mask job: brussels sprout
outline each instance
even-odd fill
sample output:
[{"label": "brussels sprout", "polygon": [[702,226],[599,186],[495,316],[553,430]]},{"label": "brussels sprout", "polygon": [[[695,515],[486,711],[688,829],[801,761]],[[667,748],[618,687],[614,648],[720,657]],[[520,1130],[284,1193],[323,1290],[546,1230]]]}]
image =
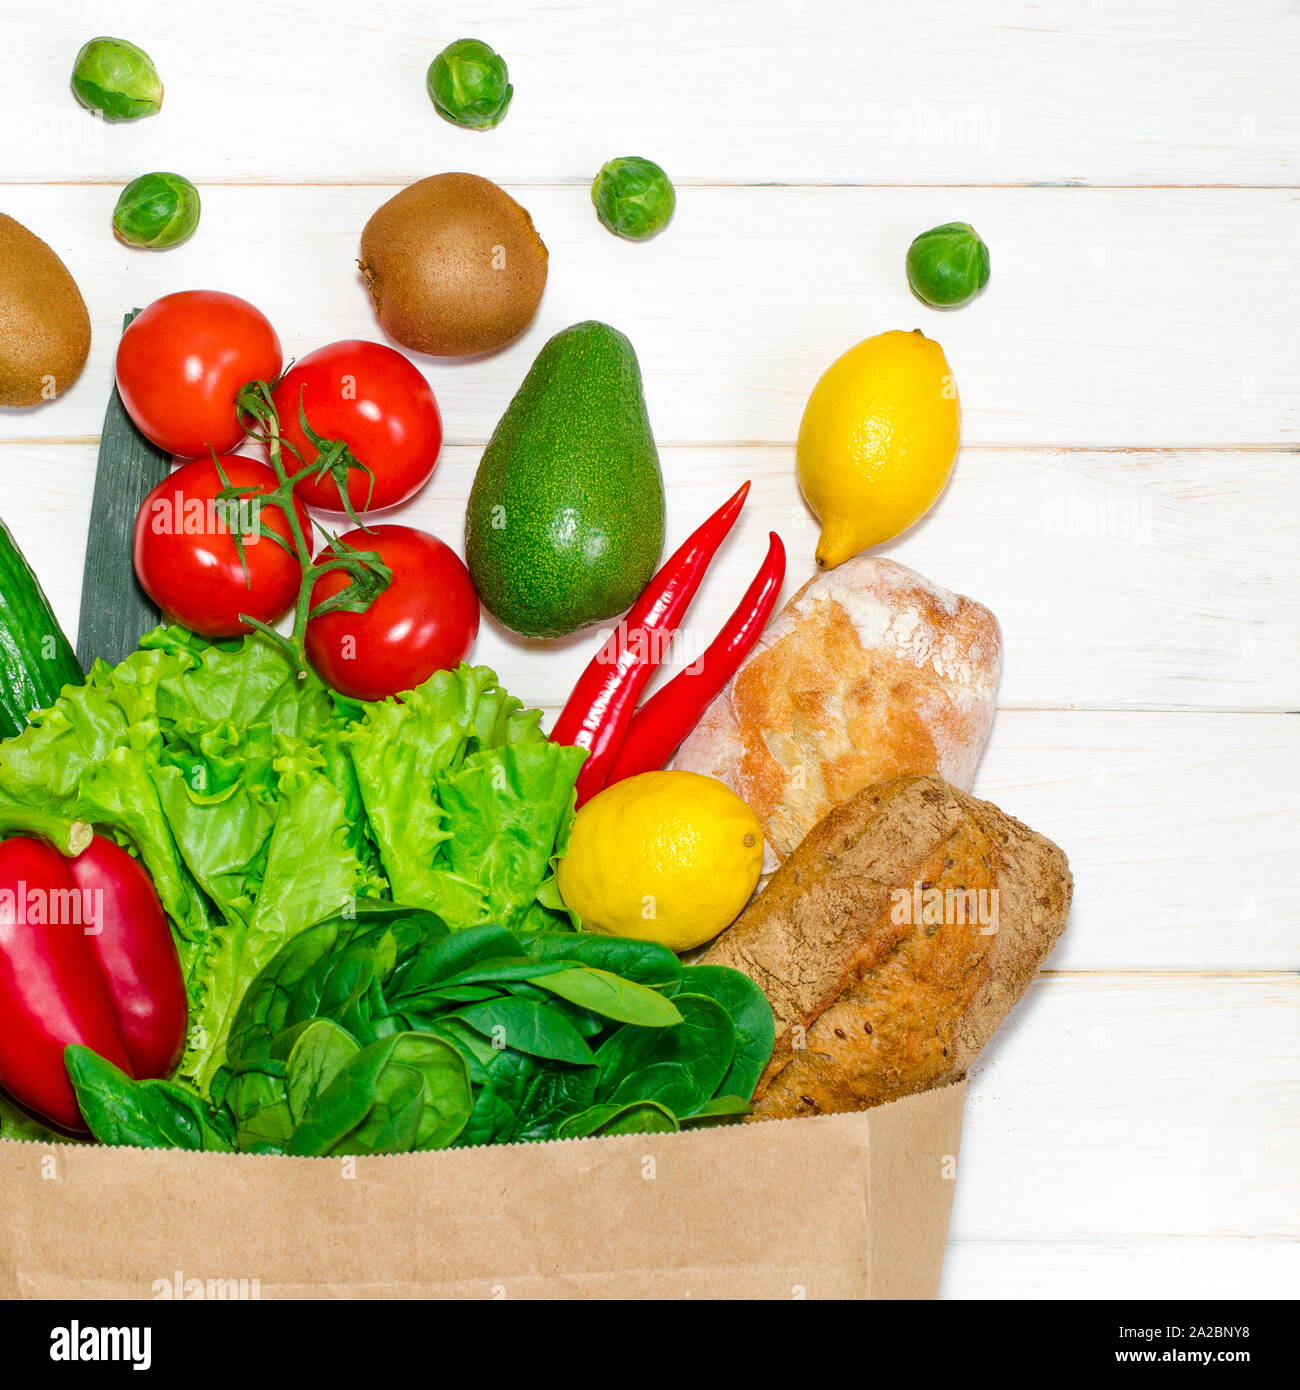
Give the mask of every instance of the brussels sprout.
[{"label": "brussels sprout", "polygon": [[110,121],[133,120],[156,113],[162,105],[163,87],[153,62],[145,52],[128,41],[100,36],[86,43],[76,57],[72,77],[73,90],[81,103]]},{"label": "brussels sprout", "polygon": [[646,239],[661,231],[672,218],[675,207],[675,190],[664,170],[651,160],[639,157],[621,157],[609,161],[602,167],[592,185],[592,199],[600,221],[612,232],[631,239]]},{"label": "brussels sprout", "polygon": [[439,114],[452,123],[471,129],[487,129],[497,126],[505,116],[513,94],[505,60],[485,43],[474,39],[462,39],[447,46],[432,62],[427,73],[428,91]]},{"label": "brussels sprout", "polygon": [[113,212],[113,227],[119,238],[129,245],[157,249],[166,249],[184,242],[196,230],[200,215],[200,199],[195,185],[175,173],[157,172],[138,177],[123,189]]},{"label": "brussels sprout", "polygon": [[935,227],[915,238],[907,253],[906,266],[909,285],[916,296],[933,307],[948,308],[961,306],[977,296],[987,284],[990,273],[989,249],[969,224],[954,222]]}]

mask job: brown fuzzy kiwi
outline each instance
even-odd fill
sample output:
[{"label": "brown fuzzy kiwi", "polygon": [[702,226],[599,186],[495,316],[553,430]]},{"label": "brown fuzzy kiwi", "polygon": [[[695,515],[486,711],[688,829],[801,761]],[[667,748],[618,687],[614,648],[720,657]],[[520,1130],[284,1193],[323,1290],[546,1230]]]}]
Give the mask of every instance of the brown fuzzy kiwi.
[{"label": "brown fuzzy kiwi", "polygon": [[376,210],[362,232],[360,265],[381,324],[391,336],[408,348],[437,356],[462,357],[498,349],[522,332],[535,316],[547,279],[548,253],[527,211],[492,181],[467,173],[446,173],[417,181]]},{"label": "brown fuzzy kiwi", "polygon": [[45,242],[10,217],[0,213],[0,407],[23,407],[37,405],[62,393],[76,381],[85,364],[90,346],[91,325],[84,299],[66,266]]}]

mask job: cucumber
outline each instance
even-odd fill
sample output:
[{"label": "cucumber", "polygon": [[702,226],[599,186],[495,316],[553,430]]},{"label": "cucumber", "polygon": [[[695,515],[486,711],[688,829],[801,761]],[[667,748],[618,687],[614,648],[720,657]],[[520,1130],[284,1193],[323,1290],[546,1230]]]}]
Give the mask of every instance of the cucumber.
[{"label": "cucumber", "polygon": [[83,684],[84,673],[44,594],[37,579],[4,523],[0,520],[0,740],[18,735],[27,726],[29,714],[52,704],[66,684]]},{"label": "cucumber", "polygon": [[[154,446],[135,428],[114,386],[107,406],[98,457],[83,575],[77,654],[87,670],[98,657],[115,666],[138,647],[139,639],[158,624],[161,615],[140,587],[133,569],[133,538],[137,513],[149,491],[170,472],[171,457]],[[141,311],[137,309],[126,315],[123,328]]]}]

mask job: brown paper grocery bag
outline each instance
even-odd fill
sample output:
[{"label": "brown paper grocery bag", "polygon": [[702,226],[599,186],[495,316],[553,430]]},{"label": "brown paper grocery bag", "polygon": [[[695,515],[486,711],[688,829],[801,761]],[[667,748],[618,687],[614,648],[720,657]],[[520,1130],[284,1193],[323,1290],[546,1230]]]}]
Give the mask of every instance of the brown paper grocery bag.
[{"label": "brown paper grocery bag", "polygon": [[7,1298],[337,1297],[342,1298],[929,1298],[937,1292],[951,1207],[964,1092],[960,1083],[857,1114],[731,1126],[676,1134],[634,1135],[385,1157],[303,1159],[0,1142],[0,1296]]}]

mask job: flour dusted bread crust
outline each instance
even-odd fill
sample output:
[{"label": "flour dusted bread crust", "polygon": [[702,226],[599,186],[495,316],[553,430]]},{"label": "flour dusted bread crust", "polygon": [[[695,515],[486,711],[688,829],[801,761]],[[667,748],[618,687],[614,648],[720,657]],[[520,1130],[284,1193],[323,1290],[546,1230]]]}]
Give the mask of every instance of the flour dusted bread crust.
[{"label": "flour dusted bread crust", "polygon": [[752,807],[765,828],[765,872],[771,872],[828,812],[867,785],[892,777],[936,773],[958,788],[970,788],[991,728],[1001,663],[1001,635],[995,616],[979,603],[941,588],[895,561],[861,555],[810,581],[788,603],[680,749],[673,766],[718,777]]},{"label": "flour dusted bread crust", "polygon": [[739,968],[762,987],[773,1007],[777,1030],[776,1050],[755,1094],[754,1120],[859,1110],[959,1079],[1027,986],[1065,926],[1073,885],[1065,855],[1056,845],[988,803],[931,776],[897,779],[865,789],[826,816],[776,872],[766,888],[710,949],[703,962]]}]

